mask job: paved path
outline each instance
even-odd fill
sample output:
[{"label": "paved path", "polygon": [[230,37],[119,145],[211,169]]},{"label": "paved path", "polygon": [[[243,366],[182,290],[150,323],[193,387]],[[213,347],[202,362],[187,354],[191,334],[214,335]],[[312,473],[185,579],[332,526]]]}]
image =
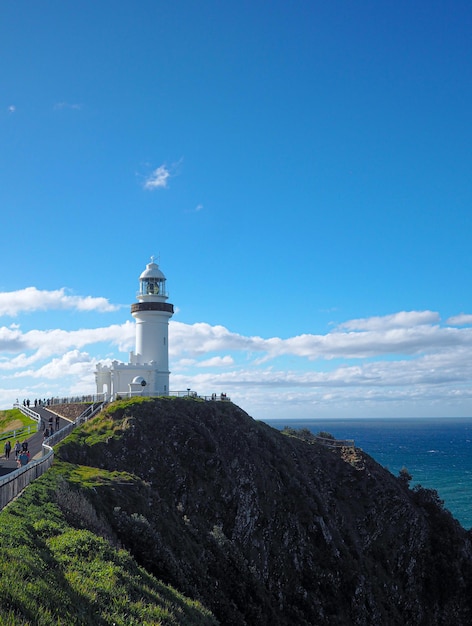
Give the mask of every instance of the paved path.
[{"label": "paved path", "polygon": [[[42,455],[42,443],[44,439],[44,431],[40,425],[40,429],[28,438],[28,447],[31,458]],[[52,416],[54,432],[55,432],[70,423],[70,421],[61,417],[59,420],[59,427],[56,429],[56,415],[41,406],[36,406],[33,410],[40,415],[45,425],[45,428],[48,428],[49,418]],[[2,446],[0,460],[0,477],[15,470],[18,466],[15,458],[14,449],[15,441],[11,440],[12,450],[9,459],[5,459]]]}]

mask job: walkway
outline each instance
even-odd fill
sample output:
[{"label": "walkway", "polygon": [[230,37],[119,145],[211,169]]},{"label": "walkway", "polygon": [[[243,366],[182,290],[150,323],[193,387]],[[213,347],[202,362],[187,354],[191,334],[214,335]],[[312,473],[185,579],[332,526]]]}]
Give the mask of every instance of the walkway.
[{"label": "walkway", "polygon": [[[42,444],[44,437],[44,432],[40,426],[40,430],[36,432],[27,439],[31,458],[38,458],[42,456]],[[15,441],[11,440],[12,450],[9,459],[5,459],[3,449],[1,450],[0,463],[0,476],[3,476],[17,469],[18,467],[15,457],[14,450]],[[49,419],[52,415],[54,431],[59,430],[71,422],[70,420],[60,417],[58,430],[55,426],[56,414],[41,406],[36,406],[33,410],[40,415],[47,429]]]}]

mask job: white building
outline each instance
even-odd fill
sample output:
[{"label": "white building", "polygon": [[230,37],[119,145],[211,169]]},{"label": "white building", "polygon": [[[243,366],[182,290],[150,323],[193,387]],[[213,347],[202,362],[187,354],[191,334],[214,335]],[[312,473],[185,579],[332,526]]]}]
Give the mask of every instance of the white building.
[{"label": "white building", "polygon": [[130,353],[129,363],[114,361],[110,366],[98,364],[95,374],[98,394],[103,394],[108,399],[114,399],[118,396],[126,397],[138,395],[147,396],[167,395],[169,391],[168,340],[168,325],[174,311],[173,305],[167,302],[166,278],[152,258],[139,278],[139,290],[137,294],[137,302],[131,305],[131,313],[136,321],[136,344],[135,351]]}]

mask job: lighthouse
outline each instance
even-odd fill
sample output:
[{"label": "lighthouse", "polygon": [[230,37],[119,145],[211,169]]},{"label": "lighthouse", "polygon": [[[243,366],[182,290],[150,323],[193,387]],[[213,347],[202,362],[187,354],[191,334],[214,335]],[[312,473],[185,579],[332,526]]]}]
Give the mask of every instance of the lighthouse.
[{"label": "lighthouse", "polygon": [[139,290],[137,294],[138,302],[131,305],[131,313],[136,321],[136,348],[135,353],[131,355],[131,359],[137,364],[154,363],[156,373],[154,390],[164,392],[168,391],[169,385],[168,352],[168,330],[169,320],[174,313],[173,305],[166,302],[168,295],[166,289],[166,278],[151,256],[151,263],[147,264],[145,271],[139,277]]},{"label": "lighthouse", "polygon": [[168,333],[169,321],[174,311],[173,305],[167,302],[168,298],[165,276],[152,256],[151,260],[139,277],[139,288],[136,296],[137,302],[131,305],[131,313],[136,323],[135,336],[136,334],[135,351],[129,354],[129,364],[113,361],[111,365],[98,364],[95,374],[98,394],[102,394],[108,399],[114,399],[118,396],[128,397],[137,395],[148,396],[169,395]]}]

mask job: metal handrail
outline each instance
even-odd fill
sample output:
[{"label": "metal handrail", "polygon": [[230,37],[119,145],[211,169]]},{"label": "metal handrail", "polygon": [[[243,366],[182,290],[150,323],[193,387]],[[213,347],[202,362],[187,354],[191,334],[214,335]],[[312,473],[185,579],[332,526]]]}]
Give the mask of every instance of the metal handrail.
[{"label": "metal handrail", "polygon": [[[42,444],[43,455],[38,459],[33,459],[26,465],[10,472],[0,479],[0,510],[2,509],[25,489],[30,483],[48,470],[52,465],[54,458],[54,453],[53,446],[70,434],[77,426],[87,421],[101,410],[106,403],[100,401],[99,403],[91,405],[73,422],[71,422],[46,439]],[[28,409],[22,405],[18,405],[21,410]],[[40,416],[36,414],[39,424]]]},{"label": "metal handrail", "polygon": [[0,436],[0,441],[11,439],[16,439],[24,435],[30,435],[31,433],[32,426],[28,425],[11,431],[3,432]]},{"label": "metal handrail", "polygon": [[21,404],[17,402],[13,404],[13,407],[18,409],[25,415],[36,421],[38,425],[38,431],[40,424],[41,420],[41,416],[35,411],[26,405]]},{"label": "metal handrail", "polygon": [[51,467],[54,457],[54,452],[52,447],[43,444],[43,456],[39,459],[34,459],[24,466],[5,475],[0,481],[0,510],[3,508],[16,497],[34,480],[43,474]]}]

